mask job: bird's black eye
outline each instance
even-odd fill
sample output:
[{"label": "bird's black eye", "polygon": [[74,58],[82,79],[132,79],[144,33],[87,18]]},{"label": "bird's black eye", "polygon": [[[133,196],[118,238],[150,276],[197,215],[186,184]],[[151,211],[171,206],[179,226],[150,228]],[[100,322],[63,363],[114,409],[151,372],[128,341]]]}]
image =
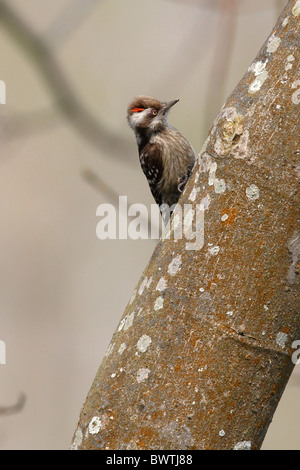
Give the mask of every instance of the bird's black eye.
[{"label": "bird's black eye", "polygon": [[158,112],[156,109],[152,109],[150,113],[150,115],[154,117],[155,116],[159,113]]}]

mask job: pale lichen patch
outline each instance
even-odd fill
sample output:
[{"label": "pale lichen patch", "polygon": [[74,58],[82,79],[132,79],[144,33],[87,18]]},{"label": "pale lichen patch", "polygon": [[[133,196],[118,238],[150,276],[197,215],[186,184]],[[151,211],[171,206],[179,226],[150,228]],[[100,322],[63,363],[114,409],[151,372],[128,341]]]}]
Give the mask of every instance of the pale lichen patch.
[{"label": "pale lichen patch", "polygon": [[138,290],[138,294],[141,295],[143,294],[144,290],[146,287],[148,282],[148,278],[146,276],[142,282]]},{"label": "pale lichen patch", "polygon": [[216,162],[212,162],[209,171],[209,175],[208,182],[209,186],[214,186],[214,189],[215,193],[220,194],[225,192],[226,190],[226,184],[224,179],[220,179],[216,178],[217,163]]},{"label": "pale lichen patch", "polygon": [[246,196],[251,200],[255,200],[259,198],[260,197],[260,193],[259,188],[255,185],[253,184],[246,188]]},{"label": "pale lichen patch", "polygon": [[283,20],[282,25],[282,27],[285,27],[287,25],[288,21],[288,17],[287,17]]},{"label": "pale lichen patch", "polygon": [[241,441],[236,444],[235,443],[234,450],[251,450],[251,441]]},{"label": "pale lichen patch", "polygon": [[163,277],[161,277],[157,284],[156,289],[157,290],[160,292],[164,291],[167,287],[167,282],[165,278]]},{"label": "pale lichen patch", "polygon": [[258,92],[268,77],[268,71],[266,70],[259,74],[250,85],[248,89],[249,93],[254,94]]},{"label": "pale lichen patch", "polygon": [[88,429],[89,433],[93,435],[98,433],[100,431],[102,424],[102,422],[100,418],[101,417],[95,416],[90,420],[88,427]]},{"label": "pale lichen patch", "polygon": [[70,450],[77,450],[80,445],[81,445],[83,438],[83,433],[81,428],[79,427],[78,427],[75,434],[73,442],[71,446]]},{"label": "pale lichen patch", "polygon": [[127,347],[126,343],[122,343],[119,348],[118,351],[118,352],[120,355],[124,352]]},{"label": "pale lichen patch", "polygon": [[216,138],[214,146],[215,151],[219,157],[223,158],[229,155],[234,147],[238,145],[240,137],[243,134],[244,128],[243,126],[244,116],[238,113],[234,107],[226,107],[221,110],[215,121],[213,128],[212,133],[216,133]]},{"label": "pale lichen patch", "polygon": [[205,197],[203,197],[200,203],[200,206],[202,210],[208,210],[209,206],[211,202],[211,198],[208,192]]},{"label": "pale lichen patch", "polygon": [[171,444],[171,448],[179,448],[183,450],[187,450],[191,448],[194,444],[194,439],[191,432],[190,428],[184,424],[181,424],[175,421],[171,421],[161,428],[159,432],[162,439],[164,439]]},{"label": "pale lichen patch", "polygon": [[211,255],[215,256],[219,253],[220,249],[220,247],[219,246],[216,246],[209,248],[209,250],[208,250]]},{"label": "pale lichen patch", "polygon": [[137,312],[136,316],[140,316],[142,314],[143,310],[143,308],[141,307],[139,307]]},{"label": "pale lichen patch", "polygon": [[146,352],[150,345],[152,341],[150,337],[148,335],[144,334],[139,339],[137,343],[137,347],[138,351],[142,353]]},{"label": "pale lichen patch", "polygon": [[289,267],[287,277],[287,281],[289,285],[293,285],[296,281],[296,275],[297,271],[299,274],[300,260],[300,234],[296,232],[292,234],[292,236],[288,243],[288,248],[289,252],[291,255],[291,264]]},{"label": "pale lichen patch", "polygon": [[115,343],[110,343],[106,351],[105,356],[105,357],[109,357],[112,353],[114,349],[115,345]]},{"label": "pale lichen patch", "polygon": [[265,69],[268,62],[268,60],[267,58],[265,62],[259,61],[253,63],[248,69],[249,72],[253,72],[255,76],[257,76],[264,72]]},{"label": "pale lichen patch", "polygon": [[287,71],[291,69],[292,69],[294,60],[295,60],[295,58],[291,53],[287,58],[286,64],[285,66],[285,70]]},{"label": "pale lichen patch", "polygon": [[294,16],[298,16],[300,13],[300,0],[297,0],[292,10],[293,17]]},{"label": "pale lichen patch", "polygon": [[148,280],[146,286],[146,287],[148,290],[152,282],[153,278],[152,275]]},{"label": "pale lichen patch", "polygon": [[137,290],[135,290],[132,295],[129,302],[130,306],[132,304],[136,296],[137,292]]},{"label": "pale lichen patch", "polygon": [[168,267],[168,273],[172,276],[176,275],[180,270],[181,268],[182,262],[181,255],[178,255],[171,261]]},{"label": "pale lichen patch", "polygon": [[216,194],[221,194],[225,192],[226,190],[226,184],[224,179],[217,179],[217,177],[214,181],[214,190]]},{"label": "pale lichen patch", "polygon": [[287,334],[283,332],[279,332],[276,337],[276,343],[282,348],[284,348],[287,340],[288,339],[288,335]]},{"label": "pale lichen patch", "polygon": [[164,300],[162,296],[158,296],[156,300],[154,306],[154,310],[157,311],[163,308],[163,306]]},{"label": "pale lichen patch", "polygon": [[150,370],[147,368],[140,368],[137,372],[137,382],[140,383],[147,379],[150,373]]},{"label": "pale lichen patch", "polygon": [[270,37],[267,44],[267,51],[268,53],[272,53],[276,52],[276,51],[280,45],[281,39],[278,37],[273,33]]},{"label": "pale lichen patch", "polygon": [[118,328],[118,332],[124,329],[125,331],[132,326],[134,318],[134,312],[131,312],[133,313],[127,315],[121,320]]},{"label": "pale lichen patch", "polygon": [[298,105],[300,102],[300,80],[295,80],[297,81],[294,81],[291,87],[294,89],[296,88],[296,90],[292,95],[292,102],[296,105]]},{"label": "pale lichen patch", "polygon": [[212,162],[209,171],[209,176],[208,183],[210,186],[214,185],[214,182],[216,178],[215,174],[217,169],[217,164],[216,162]]}]

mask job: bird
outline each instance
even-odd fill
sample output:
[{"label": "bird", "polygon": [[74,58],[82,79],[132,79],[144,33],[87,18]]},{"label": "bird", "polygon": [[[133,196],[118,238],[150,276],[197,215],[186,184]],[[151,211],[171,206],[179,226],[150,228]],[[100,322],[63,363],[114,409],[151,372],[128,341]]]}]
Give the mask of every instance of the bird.
[{"label": "bird", "polygon": [[[135,134],[141,167],[147,179],[152,194],[162,214],[165,224],[171,215],[187,182],[191,175],[196,159],[195,151],[183,134],[170,124],[167,119],[169,111],[180,99],[176,99],[171,101],[164,102],[149,96],[140,95],[134,98],[129,105],[127,109],[127,118],[129,125]],[[166,212],[166,207],[169,208]]]}]

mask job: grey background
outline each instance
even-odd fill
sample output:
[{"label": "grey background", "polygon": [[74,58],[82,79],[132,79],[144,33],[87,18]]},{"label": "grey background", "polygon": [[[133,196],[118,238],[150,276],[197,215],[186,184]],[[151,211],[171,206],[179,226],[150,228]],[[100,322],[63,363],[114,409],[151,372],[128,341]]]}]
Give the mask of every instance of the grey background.
[{"label": "grey background", "polygon": [[[24,392],[26,403],[18,412],[11,414],[0,413],[0,449],[65,449],[69,447],[82,405],[103,356],[126,305],[155,247],[154,240],[99,240],[96,236],[96,209],[99,204],[111,201],[111,195],[127,195],[129,200],[150,206],[152,200],[145,178],[140,169],[133,135],[126,122],[126,106],[136,94],[149,94],[163,100],[181,98],[170,114],[170,121],[184,133],[198,152],[217,113],[225,99],[245,72],[269,34],[286,1],[276,0],[204,1],[156,0],[53,0],[49,2],[34,0],[9,0],[9,4],[30,28],[47,43],[76,98],[95,118],[97,123],[123,140],[121,144],[106,151],[76,128],[55,104],[55,94],[40,71],[40,65],[25,45],[13,39],[2,24],[0,31],[1,54],[0,77],[7,85],[7,104],[0,106],[1,159],[0,184],[0,339],[6,343],[7,365],[0,365],[0,407],[13,405]],[[298,398],[300,374],[299,366],[294,371],[264,442],[264,449],[300,449],[298,426],[300,415]],[[109,187],[91,185],[81,174],[87,170],[103,179]]]}]

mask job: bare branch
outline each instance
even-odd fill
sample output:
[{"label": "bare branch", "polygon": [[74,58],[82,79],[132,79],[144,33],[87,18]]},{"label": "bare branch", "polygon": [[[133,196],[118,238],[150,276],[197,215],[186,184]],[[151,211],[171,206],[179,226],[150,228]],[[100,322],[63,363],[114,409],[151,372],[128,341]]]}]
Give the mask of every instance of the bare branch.
[{"label": "bare branch", "polygon": [[108,153],[121,162],[134,162],[133,157],[132,146],[118,134],[113,133],[95,118],[77,97],[75,92],[56,59],[51,50],[43,40],[35,34],[11,7],[4,0],[0,0],[0,20],[7,31],[33,62],[44,82],[48,87],[59,109],[78,132],[91,144],[96,147],[99,151]]},{"label": "bare branch", "polygon": [[[115,207],[119,207],[119,194],[98,175],[90,169],[86,168],[81,173],[82,177],[93,187],[98,191],[106,196],[111,202]],[[151,227],[151,223],[153,224],[149,215],[147,220],[144,219],[142,213],[140,216],[141,220],[144,220],[148,227],[148,231],[150,234]],[[128,206],[131,206],[133,204],[128,200]],[[155,242],[156,244],[156,240],[152,240]]]},{"label": "bare branch", "polygon": [[[164,0],[174,4],[179,3],[183,4],[187,4],[193,7],[198,6],[201,8],[216,10],[219,8],[219,5],[222,0]],[[249,15],[249,12],[253,11],[257,12],[269,8],[268,2],[260,2],[260,5],[256,2],[252,2],[249,0],[239,0],[241,10]],[[276,3],[278,8],[281,6],[280,13],[286,4],[286,0],[273,0],[276,8]]]},{"label": "bare branch", "polygon": [[57,110],[51,108],[41,109],[24,113],[15,114],[12,116],[1,116],[1,141],[7,140],[8,141],[14,139],[23,137],[31,134],[34,132],[38,132],[50,129],[55,126],[60,125],[60,121],[57,115]]},{"label": "bare branch", "polygon": [[19,412],[24,408],[26,400],[26,397],[24,393],[22,393],[19,397],[16,403],[12,405],[3,407],[0,407],[0,416],[9,415],[15,414]]}]

